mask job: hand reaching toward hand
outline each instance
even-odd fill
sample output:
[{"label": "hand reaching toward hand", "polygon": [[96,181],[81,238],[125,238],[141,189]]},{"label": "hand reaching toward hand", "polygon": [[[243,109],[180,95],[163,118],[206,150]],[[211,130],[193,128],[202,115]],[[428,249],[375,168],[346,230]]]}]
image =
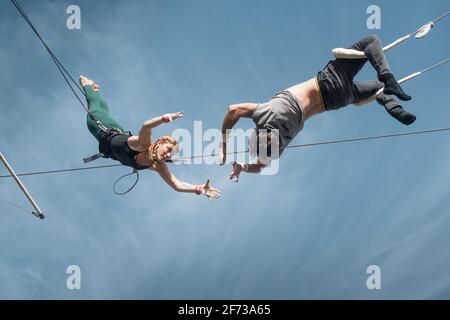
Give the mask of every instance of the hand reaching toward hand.
[{"label": "hand reaching toward hand", "polygon": [[216,199],[220,198],[221,192],[219,189],[214,188],[210,186],[210,181],[209,178],[203,186],[201,186],[201,193],[206,196],[207,196],[209,200]]},{"label": "hand reaching toward hand", "polygon": [[183,115],[184,115],[182,111],[178,112],[169,114],[165,114],[162,118],[162,120],[164,123],[171,122],[179,118],[183,117]]},{"label": "hand reaching toward hand", "polygon": [[180,118],[184,116],[184,115],[182,111],[174,113],[171,114],[173,120],[177,120],[175,119]]},{"label": "hand reaching toward hand", "polygon": [[241,173],[243,169],[243,167],[240,163],[234,162],[233,163],[233,170],[230,174],[230,180],[234,180],[232,181],[237,182],[239,181],[240,172]]}]

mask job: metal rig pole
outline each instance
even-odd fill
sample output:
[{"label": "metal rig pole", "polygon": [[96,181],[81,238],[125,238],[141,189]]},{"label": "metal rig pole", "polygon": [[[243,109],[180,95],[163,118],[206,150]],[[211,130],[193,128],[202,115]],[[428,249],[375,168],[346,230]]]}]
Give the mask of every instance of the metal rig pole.
[{"label": "metal rig pole", "polygon": [[24,185],[20,180],[1,152],[0,153],[0,159],[4,164],[7,169],[18,185],[29,201],[35,210],[32,214],[41,219],[45,219],[45,216],[32,197]]}]

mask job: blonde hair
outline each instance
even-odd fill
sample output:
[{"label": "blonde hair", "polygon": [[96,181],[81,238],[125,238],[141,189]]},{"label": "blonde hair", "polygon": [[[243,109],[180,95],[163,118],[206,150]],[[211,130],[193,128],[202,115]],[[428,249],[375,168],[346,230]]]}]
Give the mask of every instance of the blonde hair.
[{"label": "blonde hair", "polygon": [[160,138],[156,140],[156,142],[167,143],[167,142],[171,144],[175,147],[179,146],[178,145],[177,141],[170,136],[164,136],[160,137]]},{"label": "blonde hair", "polygon": [[173,153],[176,153],[177,151],[178,145],[177,141],[170,136],[162,136],[159,138],[153,143],[149,146],[148,151],[148,159],[155,162],[154,148],[158,145],[162,143],[169,143],[173,145],[174,146],[174,150]]}]

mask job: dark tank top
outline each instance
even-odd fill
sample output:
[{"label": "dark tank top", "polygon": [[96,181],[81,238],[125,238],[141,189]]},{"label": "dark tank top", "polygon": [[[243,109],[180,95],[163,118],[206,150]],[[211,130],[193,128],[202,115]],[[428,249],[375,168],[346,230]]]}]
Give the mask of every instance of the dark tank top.
[{"label": "dark tank top", "polygon": [[129,146],[127,141],[130,136],[129,134],[123,134],[117,133],[104,140],[108,140],[110,141],[105,141],[104,145],[105,149],[99,151],[104,153],[111,158],[118,161],[122,164],[133,168],[137,170],[142,170],[150,168],[148,167],[139,165],[136,160],[136,156],[140,153],[131,149]]}]

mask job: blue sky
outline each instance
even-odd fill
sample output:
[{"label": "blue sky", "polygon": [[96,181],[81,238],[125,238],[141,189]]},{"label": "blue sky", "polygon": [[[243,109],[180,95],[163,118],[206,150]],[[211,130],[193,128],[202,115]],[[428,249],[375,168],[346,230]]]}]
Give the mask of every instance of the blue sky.
[{"label": "blue sky", "polygon": [[[199,184],[208,178],[224,192],[220,200],[209,204],[206,198],[173,192],[152,172],[142,174],[139,185],[124,197],[115,196],[111,190],[115,178],[130,171],[126,167],[22,178],[48,217],[44,222],[0,202],[0,299],[414,299],[450,299],[450,256],[447,251],[450,238],[450,183],[448,133],[290,150],[284,153],[276,176],[242,175],[238,185],[227,180],[231,167],[196,165],[172,166],[173,172],[181,179]],[[242,102],[263,102],[282,89],[311,78],[331,59],[330,49],[349,45],[366,35],[376,33],[387,44],[449,10],[447,1],[418,2],[402,1],[236,1],[39,1],[21,0],[22,5],[58,57],[74,75],[85,74],[102,84],[102,95],[121,124],[135,133],[144,120],[168,112],[185,111],[184,119],[156,129],[158,136],[180,128],[192,130],[194,120],[203,120],[203,128],[220,128],[227,105]],[[83,166],[81,158],[97,151],[97,145],[86,129],[85,115],[38,40],[8,1],[0,2],[0,86],[1,90],[0,149],[18,172]],[[293,143],[302,143],[449,126],[449,64],[403,86],[414,97],[405,107],[419,118],[410,128],[395,121],[377,104],[325,113],[308,121]],[[394,72],[399,78],[450,56],[449,20],[444,20],[422,41],[411,41],[387,54]],[[28,204],[11,179],[1,179],[0,198],[28,207]],[[65,10],[72,3],[81,7],[82,30],[67,30]],[[382,7],[382,30],[368,30],[366,8],[373,3]],[[66,290],[67,266],[80,265],[82,274],[82,290]],[[366,289],[366,267],[378,264],[382,274],[382,290]],[[375,72],[367,65],[358,79],[374,79]],[[240,126],[248,129],[252,124],[245,120]],[[96,164],[112,164],[107,159]]]}]

